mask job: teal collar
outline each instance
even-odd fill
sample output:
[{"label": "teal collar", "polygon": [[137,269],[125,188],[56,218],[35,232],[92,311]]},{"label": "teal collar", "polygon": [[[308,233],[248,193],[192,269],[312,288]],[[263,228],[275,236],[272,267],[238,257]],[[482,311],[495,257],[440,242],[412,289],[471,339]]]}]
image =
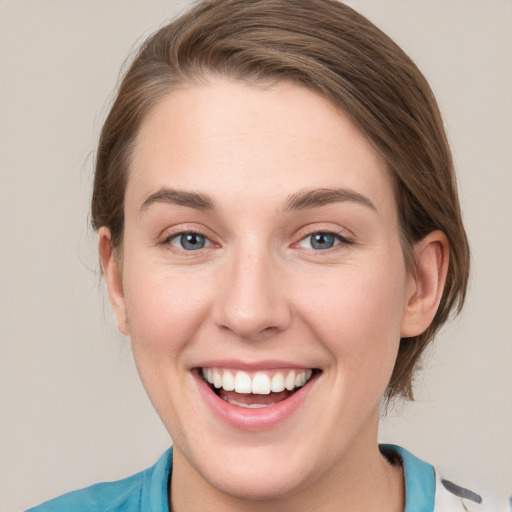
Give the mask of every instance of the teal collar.
[{"label": "teal collar", "polygon": [[429,464],[416,457],[404,448],[395,445],[385,444],[380,446],[381,451],[385,456],[386,452],[397,455],[401,460],[404,468],[406,501],[404,512],[434,512],[435,486],[435,473],[433,467]]}]

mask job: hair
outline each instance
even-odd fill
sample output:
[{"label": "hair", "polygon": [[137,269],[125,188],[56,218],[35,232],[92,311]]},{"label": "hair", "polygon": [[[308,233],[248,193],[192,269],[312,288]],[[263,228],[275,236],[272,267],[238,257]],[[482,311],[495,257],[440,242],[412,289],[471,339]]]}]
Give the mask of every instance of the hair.
[{"label": "hair", "polygon": [[105,225],[110,231],[113,249],[122,245],[124,218],[124,198],[134,141],[142,122],[163,97],[179,87],[205,82],[213,76],[257,83],[287,81],[309,88],[326,98],[350,117],[385,160],[396,198],[402,247],[408,268],[414,270],[413,245],[433,231],[440,230],[447,236],[450,254],[447,279],[438,310],[429,328],[419,336],[401,339],[395,366],[386,393],[387,400],[400,396],[413,400],[413,378],[425,349],[452,312],[460,313],[466,293],[470,258],[468,242],[462,221],[452,157],[436,100],[425,78],[404,51],[371,22],[348,6],[335,0],[205,0],[197,3],[192,9],[160,29],[143,43],[124,76],[101,132],[97,154],[92,202],[92,225],[95,230]]}]

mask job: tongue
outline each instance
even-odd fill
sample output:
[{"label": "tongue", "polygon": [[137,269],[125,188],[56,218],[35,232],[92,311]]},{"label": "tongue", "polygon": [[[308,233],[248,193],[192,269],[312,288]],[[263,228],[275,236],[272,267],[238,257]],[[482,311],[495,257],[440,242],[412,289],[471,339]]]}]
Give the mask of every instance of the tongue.
[{"label": "tongue", "polygon": [[292,391],[272,392],[268,395],[248,394],[238,393],[234,391],[226,391],[222,389],[217,390],[219,396],[228,402],[237,404],[241,404],[249,406],[258,405],[267,406],[275,404],[289,398],[293,393]]}]

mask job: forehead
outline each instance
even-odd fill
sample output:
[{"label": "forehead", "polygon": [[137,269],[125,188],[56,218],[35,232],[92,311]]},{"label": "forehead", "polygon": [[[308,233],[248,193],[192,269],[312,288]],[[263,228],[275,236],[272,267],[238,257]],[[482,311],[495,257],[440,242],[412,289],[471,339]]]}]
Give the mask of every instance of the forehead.
[{"label": "forehead", "polygon": [[230,193],[247,197],[248,203],[256,197],[278,200],[301,189],[328,188],[346,188],[371,196],[376,203],[393,201],[391,187],[384,162],[367,139],[348,117],[320,95],[304,87],[288,83],[279,83],[269,86],[256,86],[236,81],[218,80],[210,83],[191,86],[171,92],[159,102],[143,122],[137,137],[130,168],[126,201],[136,201],[162,187],[180,188],[203,192],[214,197],[221,196],[226,199]]}]

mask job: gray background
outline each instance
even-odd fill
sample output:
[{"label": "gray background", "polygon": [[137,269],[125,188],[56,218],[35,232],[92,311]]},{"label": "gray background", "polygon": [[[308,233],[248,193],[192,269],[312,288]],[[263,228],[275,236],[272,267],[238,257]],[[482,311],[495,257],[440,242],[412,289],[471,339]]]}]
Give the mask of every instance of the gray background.
[{"label": "gray background", "polygon": [[[0,512],[22,509],[58,494],[96,481],[122,478],[152,463],[170,442],[137,379],[127,340],[118,335],[97,274],[95,239],[87,225],[94,145],[123,61],[136,44],[189,2],[154,0],[2,0],[0,8]],[[458,170],[463,208],[473,252],[473,275],[465,312],[440,335],[417,382],[418,402],[393,409],[382,424],[381,439],[402,444],[427,461],[460,468],[502,491],[512,490],[512,337],[510,330],[512,311],[511,240],[512,200],[512,0],[354,0],[349,3],[379,25],[409,53],[428,77],[441,105]]]}]

